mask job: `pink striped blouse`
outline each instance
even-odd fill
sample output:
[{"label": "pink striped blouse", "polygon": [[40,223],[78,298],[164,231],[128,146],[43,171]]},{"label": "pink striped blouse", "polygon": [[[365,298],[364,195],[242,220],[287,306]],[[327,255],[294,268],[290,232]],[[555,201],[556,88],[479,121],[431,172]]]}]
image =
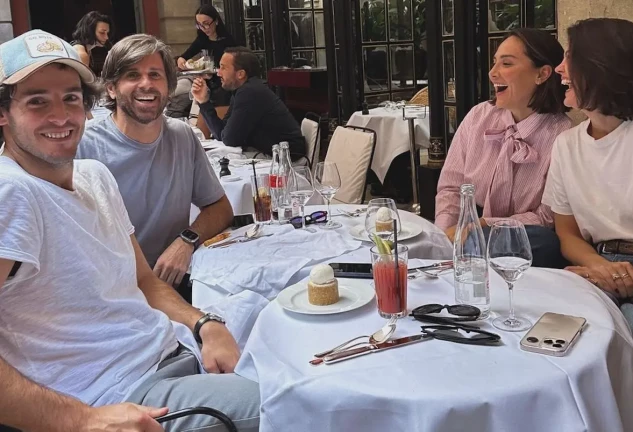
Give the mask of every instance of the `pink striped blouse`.
[{"label": "pink striped blouse", "polygon": [[489,226],[500,218],[513,218],[527,225],[553,226],[553,216],[549,207],[540,203],[549,166],[552,147],[557,135],[571,127],[572,121],[565,114],[533,114],[517,124],[509,110],[498,108],[488,102],[483,102],[472,108],[458,128],[451,145],[439,179],[436,201],[436,225],[444,230],[457,224],[460,210],[460,186],[467,183],[474,184],[476,204],[483,208],[483,216]]}]

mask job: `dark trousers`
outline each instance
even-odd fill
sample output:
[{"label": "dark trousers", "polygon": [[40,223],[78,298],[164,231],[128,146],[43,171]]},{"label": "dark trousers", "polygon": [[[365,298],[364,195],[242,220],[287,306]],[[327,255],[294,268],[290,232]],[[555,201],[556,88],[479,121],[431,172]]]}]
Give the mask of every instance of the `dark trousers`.
[{"label": "dark trousers", "polygon": [[[560,242],[558,237],[553,229],[547,227],[536,225],[526,225],[525,227],[531,246],[533,258],[532,266],[558,269],[562,269],[571,264],[562,256]],[[484,235],[487,241],[490,234],[491,227],[483,227]]]},{"label": "dark trousers", "polygon": [[190,280],[190,274],[186,273],[181,282],[175,289],[183,298],[186,301],[190,304],[192,304],[192,284]]}]

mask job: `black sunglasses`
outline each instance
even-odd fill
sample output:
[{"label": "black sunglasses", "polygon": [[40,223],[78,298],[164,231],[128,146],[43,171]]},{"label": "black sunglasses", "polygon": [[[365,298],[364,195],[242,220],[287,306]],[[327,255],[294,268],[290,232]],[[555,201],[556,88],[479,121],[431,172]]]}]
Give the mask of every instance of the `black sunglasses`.
[{"label": "black sunglasses", "polygon": [[[450,325],[463,322],[476,321],[479,317],[481,313],[480,309],[474,306],[465,304],[457,305],[426,304],[418,307],[412,310],[410,316],[419,321]],[[445,308],[452,316],[450,317],[430,315],[441,312]],[[477,327],[467,326],[471,328],[475,328]]]},{"label": "black sunglasses", "polygon": [[499,343],[501,339],[500,335],[469,326],[459,325],[434,325],[430,326],[421,326],[422,331],[427,337],[457,343],[473,345],[493,345]]},{"label": "black sunglasses", "polygon": [[[323,223],[327,221],[327,211],[317,211],[305,216],[305,223],[306,225],[318,223]],[[303,225],[301,216],[297,216],[290,219],[289,221],[293,226],[295,228],[302,228]]]}]

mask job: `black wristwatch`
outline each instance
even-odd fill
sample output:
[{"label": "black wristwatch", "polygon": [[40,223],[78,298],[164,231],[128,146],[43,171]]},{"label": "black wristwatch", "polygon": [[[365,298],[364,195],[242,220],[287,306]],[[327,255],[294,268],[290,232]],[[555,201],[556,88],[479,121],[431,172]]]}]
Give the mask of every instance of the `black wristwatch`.
[{"label": "black wristwatch", "polygon": [[184,229],[179,235],[182,240],[189,244],[193,245],[195,250],[199,246],[199,242],[200,236],[195,232],[189,229]]},{"label": "black wristwatch", "polygon": [[220,316],[216,314],[211,313],[207,313],[200,318],[197,322],[194,327],[193,333],[196,340],[199,344],[202,344],[202,340],[200,336],[200,330],[203,325],[209,321],[215,321],[220,323],[225,324],[225,320]]}]

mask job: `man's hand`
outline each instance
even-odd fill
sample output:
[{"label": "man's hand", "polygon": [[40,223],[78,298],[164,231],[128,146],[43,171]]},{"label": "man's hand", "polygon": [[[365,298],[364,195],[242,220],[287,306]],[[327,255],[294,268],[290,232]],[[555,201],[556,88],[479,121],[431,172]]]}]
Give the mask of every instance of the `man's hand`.
[{"label": "man's hand", "polygon": [[110,405],[97,408],[91,408],[85,422],[80,430],[87,432],[160,432],[165,430],[154,419],[168,413],[168,408],[155,408],[142,406],[129,403]]},{"label": "man's hand", "polygon": [[203,342],[201,351],[202,355],[204,369],[210,373],[229,373],[233,372],[240,356],[239,348],[235,340],[224,324],[218,322],[210,321],[202,326],[200,330],[200,336]]},{"label": "man's hand", "polygon": [[600,288],[610,292],[619,298],[628,298],[633,297],[633,265],[628,262],[609,262],[604,264],[600,264],[583,267],[584,266],[572,266],[566,267],[566,270],[571,271],[585,278]]},{"label": "man's hand", "polygon": [[210,98],[209,97],[209,90],[207,85],[204,79],[200,77],[198,77],[193,80],[192,86],[191,93],[198,104],[202,104],[208,102]]},{"label": "man's hand", "polygon": [[193,245],[187,243],[178,237],[162,254],[157,261],[153,271],[156,276],[170,285],[179,284],[188,270],[194,250]]},{"label": "man's hand", "polygon": [[[449,228],[444,231],[447,236],[451,242],[452,243],[454,243],[454,241],[456,233],[457,225],[456,225]],[[479,220],[482,228],[488,226],[484,218],[480,218]]]},{"label": "man's hand", "polygon": [[179,57],[177,60],[177,67],[181,70],[185,70],[186,68],[186,61],[183,57]]}]

